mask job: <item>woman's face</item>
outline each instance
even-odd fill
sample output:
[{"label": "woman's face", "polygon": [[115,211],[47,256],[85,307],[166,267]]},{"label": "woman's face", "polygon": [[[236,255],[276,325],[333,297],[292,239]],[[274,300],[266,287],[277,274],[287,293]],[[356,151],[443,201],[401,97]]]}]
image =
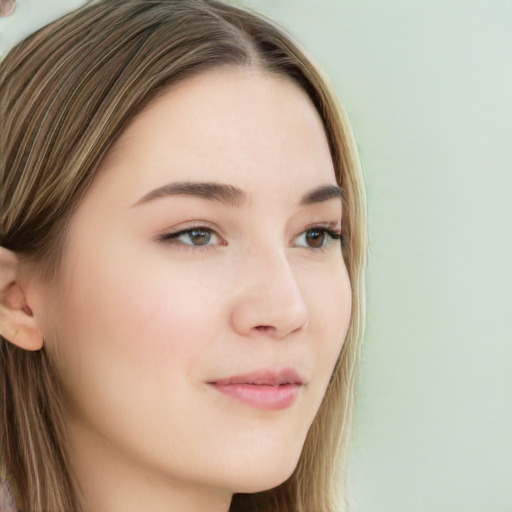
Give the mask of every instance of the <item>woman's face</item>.
[{"label": "woman's face", "polygon": [[198,75],[162,95],[134,120],[109,154],[72,220],[64,258],[64,291],[57,292],[58,314],[44,317],[45,344],[62,378],[73,464],[84,486],[101,492],[102,481],[94,482],[94,471],[104,480],[130,475],[134,485],[162,482],[233,492],[253,492],[274,487],[289,477],[297,462],[310,425],[318,409],[345,337],[351,309],[350,286],[336,233],[340,231],[342,210],[328,145],[320,119],[306,94],[289,79],[248,69],[222,69]]}]

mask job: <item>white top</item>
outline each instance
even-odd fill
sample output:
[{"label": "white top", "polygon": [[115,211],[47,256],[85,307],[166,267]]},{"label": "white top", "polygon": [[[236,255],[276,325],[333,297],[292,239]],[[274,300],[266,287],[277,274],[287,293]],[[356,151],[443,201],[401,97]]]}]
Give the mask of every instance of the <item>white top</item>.
[{"label": "white top", "polygon": [[18,512],[14,498],[13,492],[7,480],[0,478],[0,512]]}]

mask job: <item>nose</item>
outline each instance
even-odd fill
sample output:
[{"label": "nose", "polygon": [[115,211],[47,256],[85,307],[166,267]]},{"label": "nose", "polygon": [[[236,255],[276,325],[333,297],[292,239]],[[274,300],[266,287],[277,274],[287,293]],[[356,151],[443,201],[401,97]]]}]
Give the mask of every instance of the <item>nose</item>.
[{"label": "nose", "polygon": [[307,328],[309,321],[309,311],[292,270],[284,254],[267,254],[252,255],[240,270],[236,297],[231,313],[231,323],[236,332],[245,336],[258,333],[277,339],[285,338],[289,335]]}]

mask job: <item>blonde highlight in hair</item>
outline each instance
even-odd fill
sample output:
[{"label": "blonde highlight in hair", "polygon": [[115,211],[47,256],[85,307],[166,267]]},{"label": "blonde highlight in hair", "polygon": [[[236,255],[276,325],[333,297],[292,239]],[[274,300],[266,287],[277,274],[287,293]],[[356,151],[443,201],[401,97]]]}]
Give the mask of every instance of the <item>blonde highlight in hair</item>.
[{"label": "blonde highlight in hair", "polygon": [[[355,141],[346,115],[332,86],[304,50],[280,28],[260,15],[214,0],[98,0],[56,21],[18,44],[0,64],[0,123],[1,232],[0,245],[33,262],[47,279],[56,279],[70,219],[95,176],[99,164],[131,120],[162,92],[191,76],[219,66],[252,67],[291,78],[306,91],[323,121],[338,182],[345,192],[343,230],[348,242],[343,254],[352,287],[352,313],[348,333],[321,407],[310,429],[297,468],[288,480],[274,489],[254,494],[234,495],[231,512],[338,512],[340,495],[345,497],[346,461],[351,430],[354,395],[364,324],[364,276],[367,244],[365,194]],[[3,414],[0,429],[0,471],[12,482],[23,510],[34,512],[80,512],[80,507],[67,455],[59,380],[43,348],[37,352],[25,351],[0,338],[0,406]]]}]

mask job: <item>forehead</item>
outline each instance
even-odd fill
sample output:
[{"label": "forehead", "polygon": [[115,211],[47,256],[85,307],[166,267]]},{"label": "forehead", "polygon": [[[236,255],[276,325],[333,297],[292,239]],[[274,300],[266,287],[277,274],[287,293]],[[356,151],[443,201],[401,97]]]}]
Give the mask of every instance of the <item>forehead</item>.
[{"label": "forehead", "polygon": [[272,179],[275,185],[299,180],[305,189],[320,182],[335,183],[331,157],[322,121],[310,99],[302,88],[289,78],[254,69],[228,68],[204,72],[179,83],[159,96],[133,120],[104,160],[101,167],[113,179],[122,171],[124,181],[128,178],[139,191],[162,185],[167,180],[203,180],[228,182],[244,188],[253,186],[255,177]]}]

